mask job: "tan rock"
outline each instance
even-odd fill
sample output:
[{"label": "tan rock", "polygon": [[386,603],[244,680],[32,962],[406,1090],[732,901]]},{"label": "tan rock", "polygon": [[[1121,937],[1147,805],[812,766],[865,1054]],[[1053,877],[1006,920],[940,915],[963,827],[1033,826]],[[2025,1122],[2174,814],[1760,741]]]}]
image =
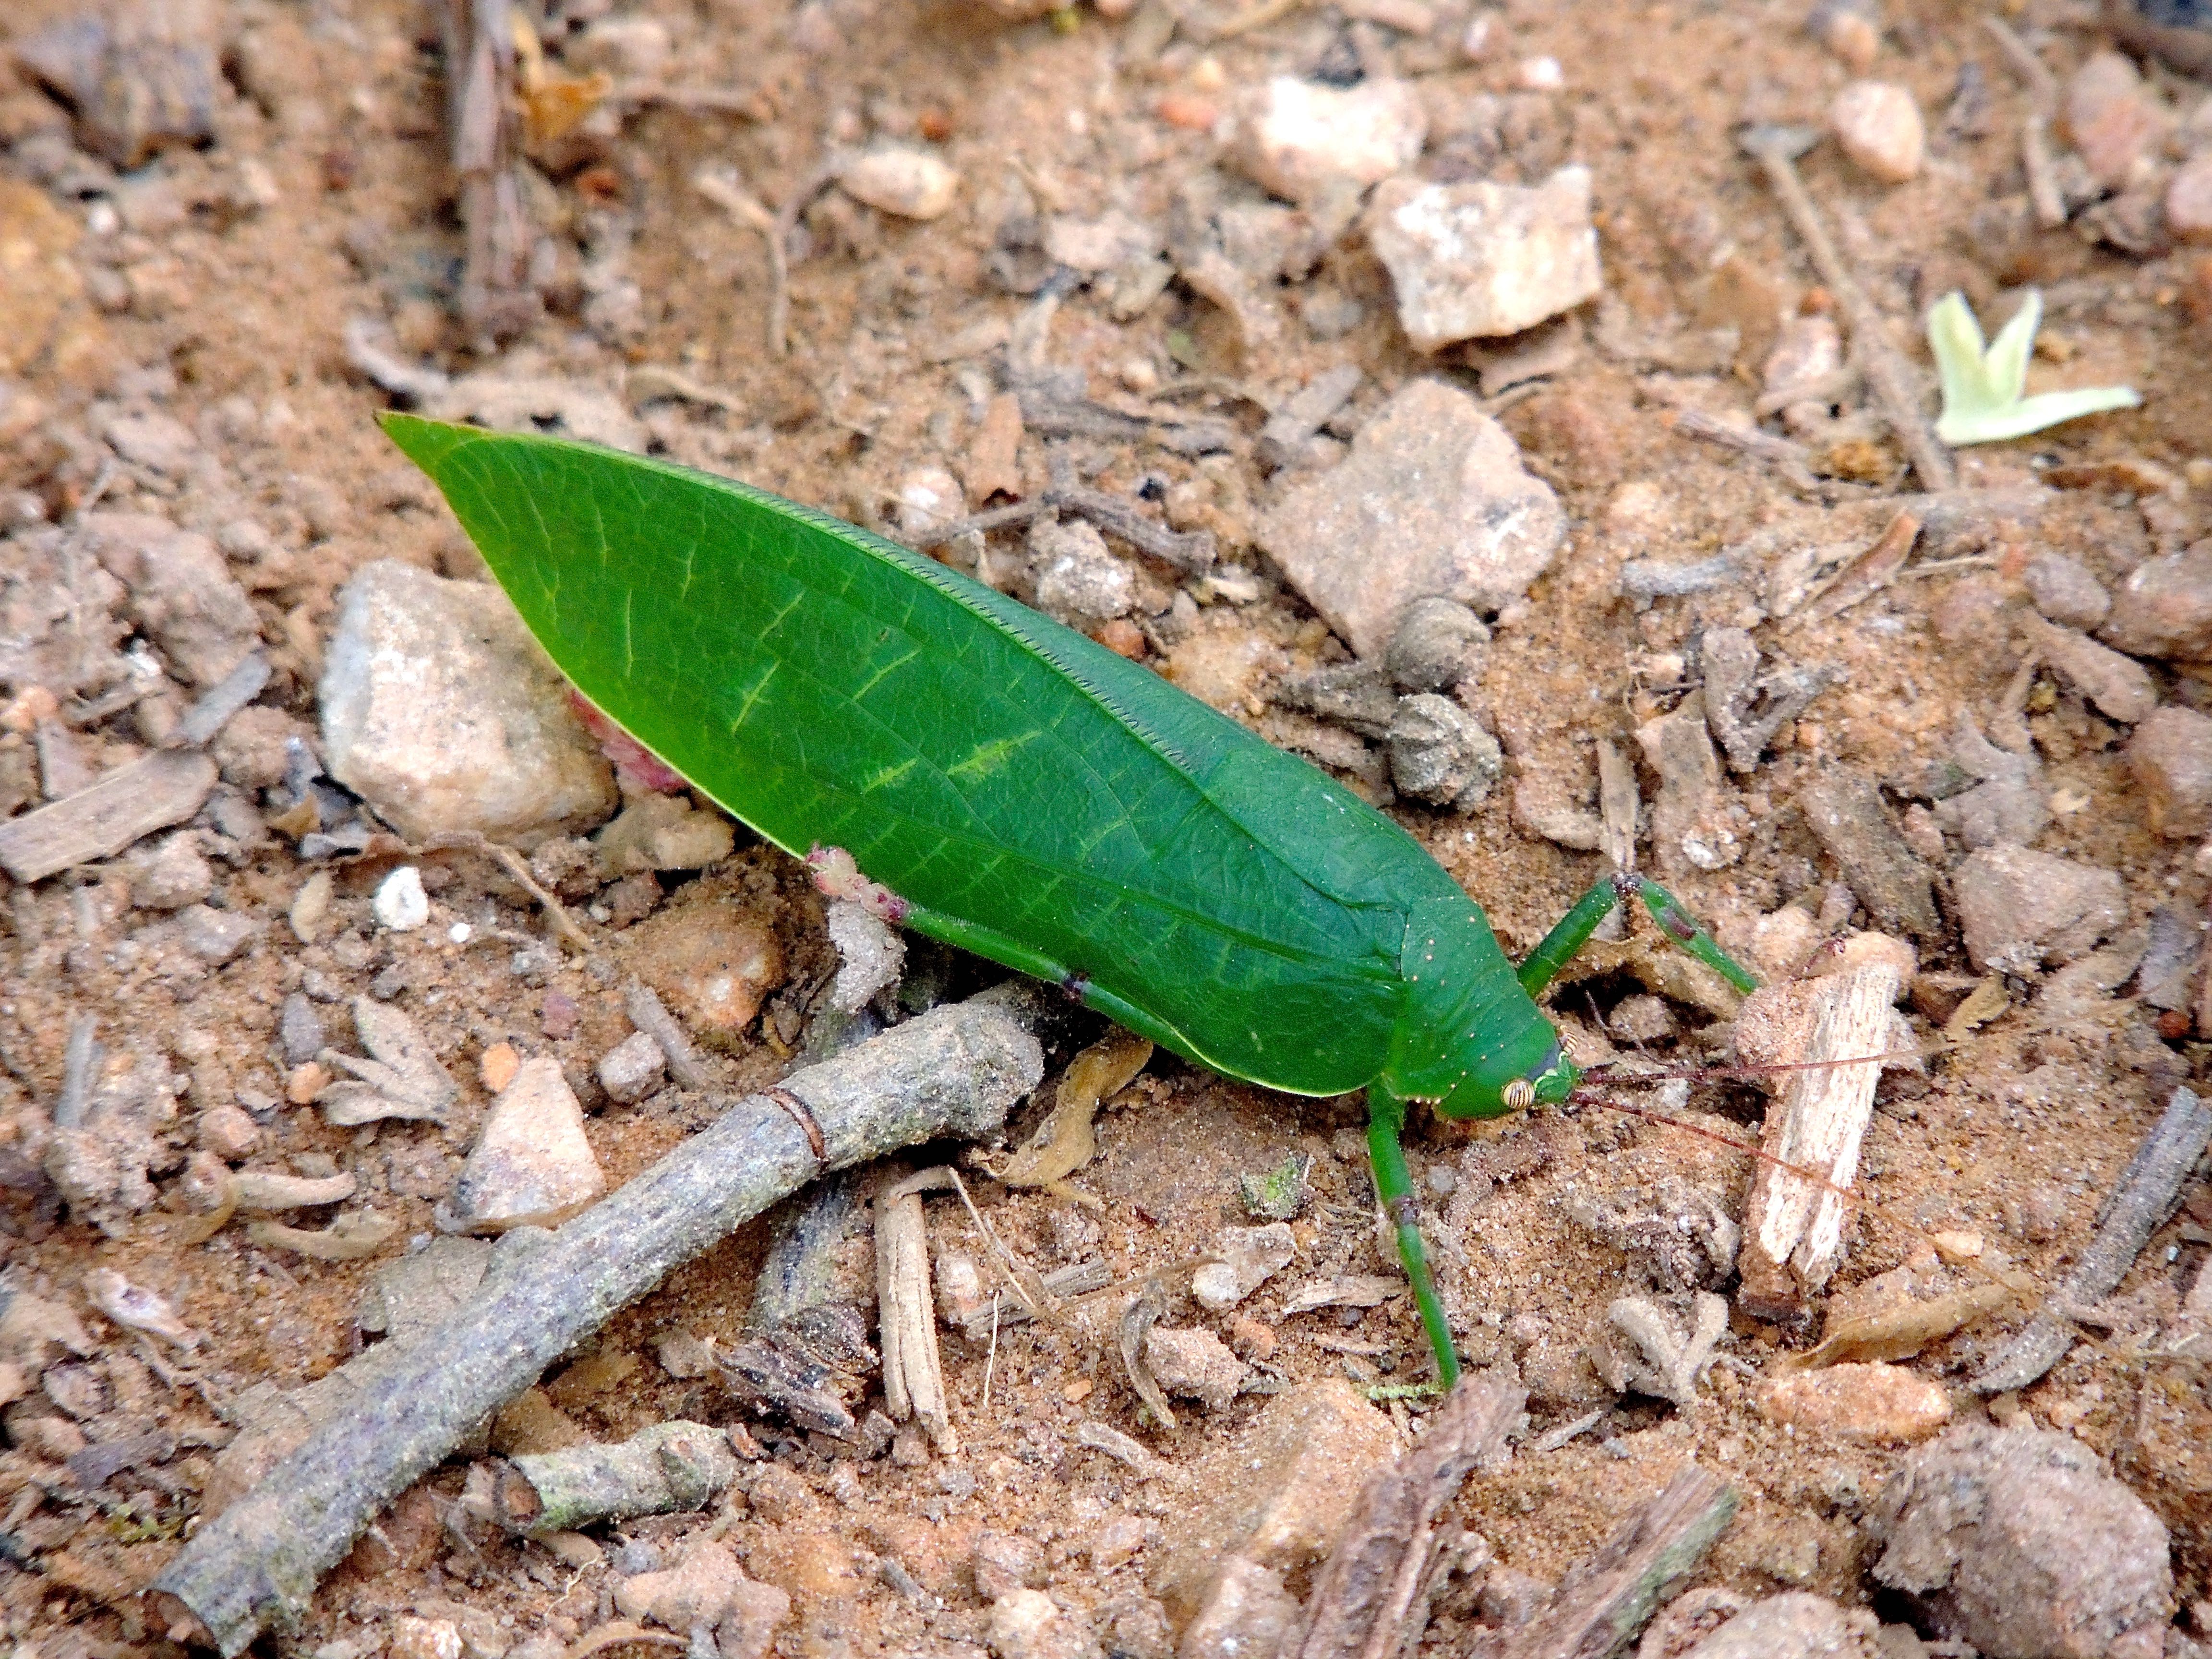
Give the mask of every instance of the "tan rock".
[{"label": "tan rock", "polygon": [[1925,128],[1917,106],[1908,90],[1891,83],[1864,80],[1852,82],[1838,93],[1830,109],[1831,124],[1845,154],[1859,168],[1884,183],[1900,184],[1918,174],[1925,157]]},{"label": "tan rock", "polygon": [[1921,1441],[1949,1422],[1954,1410],[1943,1388],[1901,1367],[1881,1364],[1846,1364],[1767,1379],[1758,1391],[1758,1408],[1770,1421],[1792,1425],[1801,1431],[1851,1443],[1889,1443]]}]

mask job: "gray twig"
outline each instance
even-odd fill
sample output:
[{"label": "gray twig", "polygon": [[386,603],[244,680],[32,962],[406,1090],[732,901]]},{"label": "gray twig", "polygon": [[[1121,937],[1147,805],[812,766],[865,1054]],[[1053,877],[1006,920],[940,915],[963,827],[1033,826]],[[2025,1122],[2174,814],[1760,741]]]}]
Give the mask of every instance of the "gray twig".
[{"label": "gray twig", "polygon": [[386,1503],[461,1443],[473,1428],[623,1307],[772,1203],[819,1175],[939,1136],[978,1137],[993,1132],[1042,1076],[1042,1051],[1020,1018],[1035,1000],[1015,990],[937,1010],[827,1062],[795,1073],[770,1095],[750,1095],[611,1197],[554,1232],[524,1227],[505,1236],[477,1291],[414,1342],[387,1341],[356,1364],[376,1360],[376,1382],[356,1408],[318,1427],[251,1492],[198,1531],[155,1583],[201,1620],[225,1656],[239,1654],[270,1620],[289,1625],[304,1614],[316,1584]]},{"label": "gray twig", "polygon": [[2187,1087],[2176,1088],[2166,1109],[2130,1161],[2090,1243],[2066,1279],[2052,1291],[2045,1304],[1971,1381],[1977,1392],[1991,1395],[2025,1388],[2042,1376],[2065,1355],[2076,1339],[2076,1327],[2059,1309],[2099,1303],[2116,1289],[2150,1237],[2169,1212],[2181,1186],[2212,1142],[2212,1107]]},{"label": "gray twig", "polygon": [[635,976],[626,982],[623,992],[626,1013],[635,1028],[652,1037],[663,1051],[670,1077],[684,1088],[702,1089],[712,1086],[715,1076],[680,1025],[653,990]]},{"label": "gray twig", "polygon": [[1886,333],[1883,319],[1827,234],[1822,217],[1794,165],[1800,136],[1793,130],[1755,125],[1740,136],[1741,145],[1761,166],[1822,279],[1837,299],[1849,323],[1852,349],[1889,424],[1904,447],[1923,485],[1932,491],[1955,488],[1955,472],[1949,458],[1923,414],[1905,362]]},{"label": "gray twig", "polygon": [[1790,486],[1802,495],[1817,495],[1820,486],[1810,470],[1808,452],[1802,446],[1753,428],[1740,428],[1727,424],[1698,410],[1686,408],[1678,412],[1674,425],[1677,434],[1744,453],[1772,465]]},{"label": "gray twig", "polygon": [[101,1059],[101,1049],[97,1039],[98,1018],[89,1012],[79,1014],[72,1020],[65,1049],[63,1085],[52,1110],[52,1121],[56,1128],[82,1128]]}]

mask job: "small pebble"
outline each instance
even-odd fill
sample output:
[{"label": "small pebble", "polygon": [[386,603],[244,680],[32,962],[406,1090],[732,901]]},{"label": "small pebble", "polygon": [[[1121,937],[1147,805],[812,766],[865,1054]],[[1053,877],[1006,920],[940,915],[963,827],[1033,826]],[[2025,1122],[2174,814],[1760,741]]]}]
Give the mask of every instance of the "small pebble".
[{"label": "small pebble", "polygon": [[1407,81],[1374,76],[1345,89],[1289,76],[1275,76],[1259,92],[1241,125],[1239,157],[1245,171],[1261,185],[1288,200],[1300,204],[1316,198],[1334,179],[1346,179],[1362,187],[1378,183],[1412,165],[1420,155],[1429,123],[1420,93]]},{"label": "small pebble", "polygon": [[937,156],[915,149],[894,148],[872,152],[854,161],[839,178],[840,187],[856,199],[888,214],[918,221],[934,220],[950,209],[961,185],[959,174]]},{"label": "small pebble", "polygon": [[562,1041],[574,1035],[580,1019],[580,1008],[574,999],[565,992],[556,989],[547,991],[541,1006],[540,1027],[542,1034],[550,1040]]},{"label": "small pebble", "polygon": [[1031,1538],[987,1528],[977,1534],[971,1559],[971,1570],[977,1593],[987,1600],[995,1601],[1020,1589],[1041,1588],[1048,1579],[1044,1547]]},{"label": "small pebble", "polygon": [[2184,164],[2175,173],[2168,185],[2165,201],[2166,225],[2176,240],[2186,243],[2212,242],[2212,150],[2207,150]]},{"label": "small pebble", "polygon": [[479,1080],[485,1089],[495,1095],[505,1090],[513,1080],[520,1065],[520,1056],[512,1043],[502,1041],[493,1044],[483,1050],[479,1060],[478,1070]]},{"label": "small pebble", "polygon": [[1244,1300],[1295,1258],[1295,1238],[1288,1224],[1279,1222],[1260,1226],[1227,1228],[1217,1236],[1212,1252],[1219,1259],[1200,1267],[1193,1276],[1193,1294],[1209,1310],[1222,1311]]},{"label": "small pebble", "polygon": [[1925,129],[1919,110],[1908,90],[1892,83],[1857,80],[1839,91],[1831,107],[1831,123],[1845,155],[1863,170],[1882,182],[1897,185],[1918,174],[1924,159]]},{"label": "small pebble", "polygon": [[313,1103],[330,1081],[330,1073],[319,1062],[309,1061],[295,1067],[287,1078],[286,1098],[292,1104],[304,1106]]},{"label": "small pebble", "polygon": [[1431,692],[1402,697],[1388,732],[1387,744],[1393,781],[1400,793],[1416,799],[1467,811],[1484,800],[1504,772],[1504,754],[1497,740],[1454,700]]},{"label": "small pebble", "polygon": [[1942,1387],[1899,1366],[1878,1364],[1848,1364],[1770,1378],[1760,1385],[1759,1409],[1770,1421],[1790,1425],[1804,1432],[1849,1443],[1881,1443],[1919,1441],[1937,1431],[1951,1419],[1953,1407]]},{"label": "small pebble", "polygon": [[131,894],[133,903],[149,909],[173,911],[205,900],[213,890],[213,871],[200,852],[194,835],[186,830],[166,838],[131,872]]},{"label": "small pebble", "polygon": [[279,1041],[286,1063],[295,1066],[315,1058],[327,1043],[325,1027],[312,1001],[302,993],[295,992],[287,996],[280,1008],[278,1024]]},{"label": "small pebble", "polygon": [[441,1225],[450,1230],[496,1233],[524,1223],[551,1226],[588,1203],[605,1189],[605,1174],[584,1133],[582,1111],[556,1059],[539,1056],[526,1062],[489,1108],[477,1140],[438,1215]]},{"label": "small pebble", "polygon": [[1212,1331],[1196,1328],[1154,1327],[1146,1336],[1146,1358],[1161,1386],[1171,1395],[1198,1399],[1209,1410],[1221,1410],[1235,1399],[1250,1371]]},{"label": "small pebble", "polygon": [[295,937],[303,944],[313,944],[321,937],[322,925],[328,917],[334,890],[334,878],[330,871],[318,871],[310,875],[295,893],[288,914],[288,922]]},{"label": "small pebble", "polygon": [[410,932],[422,927],[429,920],[429,903],[417,866],[404,864],[392,871],[378,886],[371,907],[379,924],[394,932]]},{"label": "small pebble", "polygon": [[2139,723],[2126,750],[2130,770],[2141,791],[2143,807],[2154,831],[2170,839],[2198,839],[2212,832],[2212,719],[2177,703],[2158,708]]},{"label": "small pebble", "polygon": [[2067,80],[2063,107],[2066,131],[2096,184],[2106,190],[2124,190],[2138,182],[2155,167],[2155,152],[2165,138],[2167,119],[2153,103],[2136,64],[2120,52],[2107,50],[2091,54]]},{"label": "small pebble", "polygon": [[1522,90],[1535,92],[1556,91],[1563,88],[1565,82],[1563,69],[1558,58],[1548,56],[1540,56],[1524,60],[1519,67],[1517,77]]},{"label": "small pebble", "polygon": [[2092,629],[2103,621],[2112,606],[2108,592],[2084,565],[2059,553],[2045,552],[2031,560],[2022,574],[2038,611],[2052,623],[2081,629]]},{"label": "small pebble", "polygon": [[1039,1589],[1020,1589],[994,1602],[986,1627],[985,1639],[994,1659],[1090,1659],[1099,1651],[1096,1639],[1087,1629],[1062,1612],[1049,1596]]},{"label": "small pebble", "polygon": [[620,1104],[634,1104],[660,1091],[665,1077],[665,1055],[659,1042],[648,1033],[637,1030],[611,1050],[600,1060],[596,1074],[611,1099]]},{"label": "small pebble", "polygon": [[260,931],[259,924],[251,918],[234,912],[216,909],[205,904],[193,904],[182,912],[182,941],[188,952],[213,967],[230,963],[251,945]]},{"label": "small pebble", "polygon": [[465,1647],[458,1625],[451,1619],[428,1619],[403,1613],[393,1620],[386,1650],[390,1659],[461,1659]]},{"label": "small pebble", "polygon": [[1984,1238],[1978,1231],[1969,1230],[1945,1230],[1930,1233],[1929,1242],[1942,1261],[1954,1266],[1981,1257],[1985,1248]]},{"label": "small pebble", "polygon": [[239,1161],[249,1157],[261,1141],[261,1131],[250,1114],[234,1104],[221,1103],[201,1112],[197,1125],[198,1144],[228,1161]]}]

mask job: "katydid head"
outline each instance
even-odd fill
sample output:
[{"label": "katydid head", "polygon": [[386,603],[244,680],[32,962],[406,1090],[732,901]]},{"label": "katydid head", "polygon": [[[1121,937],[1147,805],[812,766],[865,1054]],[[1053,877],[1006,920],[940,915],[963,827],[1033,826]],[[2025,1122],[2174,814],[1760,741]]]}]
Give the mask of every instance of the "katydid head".
[{"label": "katydid head", "polygon": [[1406,957],[1407,995],[1393,1036],[1383,1085],[1395,1098],[1422,1101],[1443,1115],[1462,1119],[1494,1117],[1541,1103],[1562,1103],[1573,1091],[1581,1071],[1564,1052],[1558,1030],[1524,991],[1481,915],[1469,905],[1417,908]]}]

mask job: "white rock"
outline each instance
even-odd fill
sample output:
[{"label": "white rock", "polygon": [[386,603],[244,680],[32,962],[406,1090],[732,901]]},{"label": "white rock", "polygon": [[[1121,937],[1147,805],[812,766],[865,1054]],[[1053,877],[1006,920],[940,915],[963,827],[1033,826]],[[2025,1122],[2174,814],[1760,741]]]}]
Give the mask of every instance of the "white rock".
[{"label": "white rock", "polygon": [[1376,184],[1410,166],[1420,154],[1427,132],[1427,114],[1419,93],[1407,81],[1372,77],[1346,90],[1281,75],[1268,81],[1239,125],[1238,157],[1246,173],[1266,188],[1293,202],[1309,201],[1334,179],[1349,179],[1361,186]]},{"label": "white rock", "polygon": [[583,1133],[583,1113],[556,1059],[541,1055],[526,1061],[490,1106],[475,1146],[440,1212],[441,1224],[457,1231],[497,1232],[521,1224],[554,1225],[593,1200],[605,1188],[605,1175]]},{"label": "white rock", "polygon": [[410,932],[423,927],[429,920],[429,903],[417,866],[404,864],[392,870],[377,887],[372,903],[373,913],[380,926],[395,932]]},{"label": "white rock", "polygon": [[1407,606],[1422,597],[1445,597],[1480,611],[1498,610],[1518,599],[1548,564],[1565,535],[1565,517],[1549,486],[1524,471],[1515,441],[1465,393],[1435,380],[1412,380],[1360,428],[1346,460],[1333,470],[1287,491],[1259,526],[1258,540],[1297,589],[1361,658],[1375,657],[1389,645]]},{"label": "white rock", "polygon": [[1884,183],[1901,183],[1918,174],[1924,157],[1925,133],[1922,116],[1910,92],[1892,83],[1857,80],[1843,88],[1831,106],[1831,124],[1846,155],[1863,170]]},{"label": "white rock", "polygon": [[620,80],[656,82],[664,78],[673,57],[674,46],[667,25],[656,18],[639,15],[611,15],[596,19],[564,52],[565,66],[580,74],[603,70]]},{"label": "white rock", "polygon": [[1135,577],[1129,563],[1111,551],[1097,529],[1082,520],[1062,523],[1040,519],[1033,523],[1027,541],[1036,560],[1036,589],[1037,607],[1067,626],[1084,630],[1127,613],[1136,603]]},{"label": "white rock", "polygon": [[1449,185],[1391,180],[1376,190],[1366,222],[1370,244],[1392,275],[1402,326],[1416,349],[1429,352],[1460,340],[1512,335],[1594,298],[1602,289],[1587,167],[1563,167],[1540,185],[1527,188],[1480,180]]},{"label": "white rock", "polygon": [[1220,1311],[1241,1303],[1294,1259],[1296,1249],[1293,1233],[1288,1224],[1279,1222],[1260,1226],[1224,1229],[1215,1240],[1214,1253],[1219,1259],[1200,1267],[1193,1276],[1193,1294],[1209,1310]]},{"label": "white rock", "polygon": [[893,147],[864,155],[847,167],[838,181],[846,192],[862,203],[897,216],[921,221],[934,220],[950,209],[960,186],[960,176],[940,159],[922,150]]},{"label": "white rock", "polygon": [[663,1085],[666,1057],[659,1042],[648,1033],[638,1030],[602,1056],[596,1074],[611,1099],[620,1104],[634,1104],[658,1091]]},{"label": "white rock", "polygon": [[393,561],[363,567],[344,590],[319,689],[325,748],[330,775],[365,797],[404,836],[416,842],[441,833],[476,831],[505,840],[531,842],[563,828],[589,827],[605,819],[618,802],[611,769],[570,708],[565,688],[502,593],[489,585],[446,580]]},{"label": "white rock", "polygon": [[927,535],[960,518],[964,510],[964,495],[959,482],[945,469],[935,465],[912,470],[901,479],[898,489],[897,516],[901,530],[910,538]]}]

